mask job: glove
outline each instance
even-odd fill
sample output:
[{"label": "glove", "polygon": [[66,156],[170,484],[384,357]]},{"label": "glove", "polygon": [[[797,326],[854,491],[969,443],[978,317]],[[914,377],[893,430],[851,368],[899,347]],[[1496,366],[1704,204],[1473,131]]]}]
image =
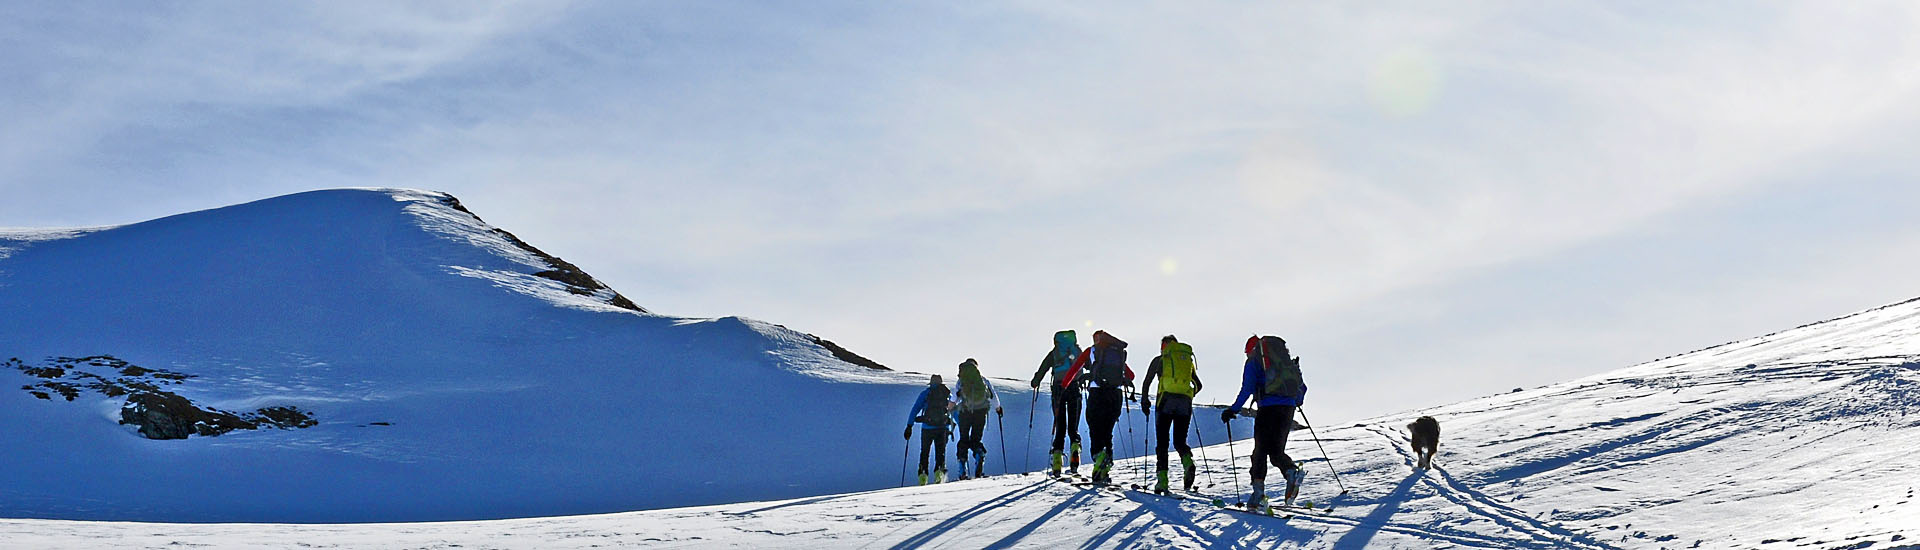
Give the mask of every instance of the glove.
[{"label": "glove", "polygon": [[911,433],[912,427],[908,426],[903,433],[903,438],[909,440],[911,439]]},{"label": "glove", "polygon": [[1037,380],[1035,380],[1030,383],[1030,388],[1036,390],[1040,387],[1040,382]]},{"label": "glove", "polygon": [[1233,408],[1224,409],[1221,415],[1221,420],[1224,424],[1230,422],[1234,416],[1238,415],[1238,410]]},{"label": "glove", "polygon": [[1143,415],[1151,417],[1152,413],[1152,407],[1150,403],[1144,400],[1143,399],[1141,408]]},{"label": "glove", "polygon": [[1004,411],[1003,407],[996,407],[995,410],[996,416],[1004,417]]}]

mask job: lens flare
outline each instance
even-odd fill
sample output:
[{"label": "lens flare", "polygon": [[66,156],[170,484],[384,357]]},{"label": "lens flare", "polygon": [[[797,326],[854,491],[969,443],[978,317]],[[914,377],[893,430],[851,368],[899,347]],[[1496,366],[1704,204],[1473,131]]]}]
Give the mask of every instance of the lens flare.
[{"label": "lens flare", "polygon": [[1369,94],[1375,107],[1388,116],[1397,117],[1412,117],[1425,113],[1431,106],[1440,90],[1442,77],[1438,63],[1424,51],[1412,49],[1403,49],[1387,55],[1375,65],[1369,79]]}]

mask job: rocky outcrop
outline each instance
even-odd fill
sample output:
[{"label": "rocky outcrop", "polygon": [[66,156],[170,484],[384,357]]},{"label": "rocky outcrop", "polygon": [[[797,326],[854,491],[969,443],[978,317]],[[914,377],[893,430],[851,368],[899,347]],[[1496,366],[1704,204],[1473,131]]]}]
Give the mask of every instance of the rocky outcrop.
[{"label": "rocky outcrop", "polygon": [[58,357],[49,360],[50,366],[29,365],[17,358],[10,359],[3,365],[44,380],[21,388],[36,398],[50,401],[56,393],[67,401],[74,401],[85,392],[94,392],[110,398],[126,397],[119,424],[135,426],[141,436],[151,439],[184,439],[192,435],[215,436],[238,430],[266,428],[292,429],[309,427],[319,424],[310,414],[291,406],[266,407],[250,413],[237,413],[196,405],[186,398],[164,388],[185,383],[191,375],[166,370],[141,367],[110,356],[101,355],[81,358]]},{"label": "rocky outcrop", "polygon": [[[645,309],[585,272],[577,266],[558,257],[547,253],[529,244],[507,231],[496,227],[491,229],[495,234],[522,250],[541,259],[550,269],[534,273],[536,276],[563,283],[572,294],[590,296],[607,293],[606,302],[611,305],[636,312],[647,313]],[[457,198],[442,193],[438,198],[439,202],[484,223],[479,217],[464,207]]]},{"label": "rocky outcrop", "polygon": [[868,359],[832,342],[811,334],[806,335],[816,343],[824,348],[837,359],[852,364],[876,370],[890,370],[890,369],[872,360]]}]

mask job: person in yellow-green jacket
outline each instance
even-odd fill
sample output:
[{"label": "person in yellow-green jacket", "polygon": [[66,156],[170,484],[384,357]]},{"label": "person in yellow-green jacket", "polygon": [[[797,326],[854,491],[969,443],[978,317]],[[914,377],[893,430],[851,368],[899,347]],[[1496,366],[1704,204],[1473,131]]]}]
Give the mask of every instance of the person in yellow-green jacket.
[{"label": "person in yellow-green jacket", "polygon": [[[988,450],[983,442],[984,429],[987,423],[987,414],[990,410],[999,416],[1004,414],[991,383],[982,375],[975,359],[969,358],[960,364],[954,394],[959,441],[957,448],[958,480],[984,476],[984,462]],[[973,471],[969,477],[967,456],[970,451],[974,454]]]},{"label": "person in yellow-green jacket", "polygon": [[[1153,418],[1156,426],[1157,479],[1154,490],[1160,493],[1168,492],[1169,480],[1168,445],[1171,440],[1177,450],[1184,468],[1183,486],[1188,492],[1193,489],[1197,469],[1187,440],[1192,413],[1193,399],[1202,386],[1192,348],[1187,344],[1181,343],[1171,334],[1161,339],[1161,354],[1152,359],[1143,378],[1141,389],[1143,413]],[[1156,378],[1161,382],[1157,400],[1150,400],[1146,397],[1153,394],[1151,387]],[[1158,416],[1153,415],[1153,401],[1159,402]]]}]

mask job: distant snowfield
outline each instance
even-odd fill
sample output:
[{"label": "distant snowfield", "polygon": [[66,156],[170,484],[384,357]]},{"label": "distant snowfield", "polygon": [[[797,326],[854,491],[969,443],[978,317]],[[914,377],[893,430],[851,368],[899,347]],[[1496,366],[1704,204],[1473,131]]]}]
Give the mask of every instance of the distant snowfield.
[{"label": "distant snowfield", "polygon": [[[781,548],[1537,548],[1608,549],[1709,548],[1920,549],[1919,461],[1911,455],[1920,441],[1920,369],[1913,336],[1920,327],[1920,302],[1909,302],[1747,341],[1716,347],[1582,380],[1318,430],[1350,494],[1343,496],[1306,432],[1297,432],[1290,450],[1311,472],[1303,498],[1332,508],[1329,514],[1271,518],[1218,510],[1204,503],[1118,491],[1085,489],[1032,475],[797,499],[604,515],[448,523],[344,525],[199,525],[0,520],[0,540],[38,548],[292,547],[304,544],[345,548],[594,548],[598,547]],[[1403,426],[1419,413],[1440,417],[1444,430],[1437,470],[1414,472]],[[1226,444],[1206,446],[1202,494],[1227,496],[1233,492]],[[1123,484],[1143,481],[1136,461],[1125,461],[1115,477]]]}]

